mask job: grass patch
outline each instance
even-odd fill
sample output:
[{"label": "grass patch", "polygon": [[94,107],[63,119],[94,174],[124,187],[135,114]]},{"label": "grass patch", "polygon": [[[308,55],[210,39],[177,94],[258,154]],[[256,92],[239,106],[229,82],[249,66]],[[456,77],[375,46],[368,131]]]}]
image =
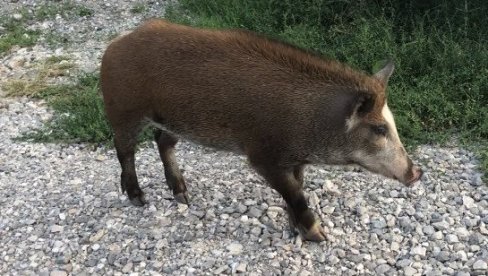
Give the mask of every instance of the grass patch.
[{"label": "grass patch", "polygon": [[486,3],[480,0],[472,2],[430,1],[423,3],[411,0],[401,1],[391,0],[383,1],[379,4],[370,3],[366,5],[363,1],[334,1],[318,0],[296,1],[180,0],[178,4],[171,6],[165,15],[172,21],[196,26],[215,28],[244,28],[275,37],[349,64],[354,67],[371,73],[373,64],[390,56],[394,59],[397,68],[391,79],[389,87],[389,104],[394,112],[400,134],[408,147],[424,143],[442,143],[454,137],[479,154],[484,172],[488,171],[488,46],[488,29],[484,28],[488,23],[484,12],[488,9]]},{"label": "grass patch", "polygon": [[30,16],[26,9],[21,9],[16,12],[21,17],[17,19],[11,17],[7,17],[7,16],[0,18],[0,23],[4,29],[4,33],[0,35],[0,56],[4,54],[14,46],[17,45],[21,47],[33,46],[36,42],[40,35],[40,31],[36,30],[31,30],[27,28],[27,21]]},{"label": "grass patch", "polygon": [[70,37],[66,34],[62,34],[58,32],[54,31],[53,32],[47,33],[43,35],[43,39],[46,44],[51,46],[52,47],[56,47],[67,43],[70,41]]},{"label": "grass patch", "polygon": [[48,57],[45,61],[46,64],[54,64],[61,63],[65,61],[69,61],[71,57],[62,55],[60,56],[52,56]]},{"label": "grass patch", "polygon": [[11,80],[7,81],[2,84],[2,89],[6,92],[6,96],[20,96],[39,97],[42,91],[43,91],[49,87],[49,78],[61,76],[68,76],[70,69],[74,68],[74,63],[70,62],[70,58],[66,56],[51,56],[44,61],[39,67],[38,72],[35,78],[26,80]]},{"label": "grass patch", "polygon": [[74,16],[83,17],[89,17],[93,15],[94,11],[87,7],[83,5],[78,4],[71,1],[65,1],[61,3],[46,3],[38,7],[34,12],[34,18],[38,20],[47,20],[54,19],[58,15],[66,19],[70,18]]},{"label": "grass patch", "polygon": [[[18,139],[25,141],[46,142],[65,142],[69,143],[78,142],[86,142],[99,144],[112,145],[113,134],[106,118],[102,97],[99,91],[99,78],[98,74],[88,74],[78,78],[75,82],[75,84],[50,86],[43,89],[36,95],[36,98],[46,99],[49,105],[54,111],[54,115],[52,119],[45,124],[43,128],[25,134]],[[138,138],[140,142],[150,140],[153,136],[151,127],[147,127],[141,133]]]},{"label": "grass patch", "polygon": [[145,10],[146,12],[146,7],[144,3],[137,3],[135,4],[134,4],[130,10],[131,13],[135,14],[139,14],[144,12]]},{"label": "grass patch", "polygon": [[37,97],[47,99],[50,106],[55,112],[54,117],[40,130],[25,134],[21,139],[26,140],[46,142],[81,142],[104,143],[111,140],[112,134],[104,114],[103,103],[98,87],[98,75],[86,75],[79,78],[75,84],[71,85],[60,85],[47,87],[38,93]]},{"label": "grass patch", "polygon": [[[38,7],[34,12],[33,18],[38,21],[51,20],[55,19],[57,15],[65,19],[70,19],[74,17],[89,17],[93,16],[94,12],[93,10],[83,5],[70,1],[65,1],[59,4],[53,3],[46,3]],[[43,36],[45,42],[49,45],[53,46],[61,45],[69,42],[69,37],[65,34],[61,34],[55,31],[47,33]]]},{"label": "grass patch", "polygon": [[33,46],[36,42],[40,35],[40,32],[36,30],[29,30],[22,26],[19,26],[7,31],[10,32],[0,37],[0,54],[4,53],[11,49],[13,46],[17,45],[21,47]]},{"label": "grass patch", "polygon": [[[0,56],[4,54],[14,46],[17,45],[21,47],[33,46],[41,36],[41,31],[29,29],[29,23],[36,21],[41,21],[54,19],[58,15],[66,19],[74,17],[89,17],[93,15],[94,11],[82,5],[69,1],[60,3],[45,3],[36,7],[34,10],[28,10],[25,8],[21,8],[13,12],[12,15],[7,15],[0,18],[0,25],[4,28],[4,32],[0,34]],[[67,42],[67,38],[60,35],[54,32],[49,32],[45,38],[46,42],[53,45]],[[14,18],[14,13],[18,18]]]}]

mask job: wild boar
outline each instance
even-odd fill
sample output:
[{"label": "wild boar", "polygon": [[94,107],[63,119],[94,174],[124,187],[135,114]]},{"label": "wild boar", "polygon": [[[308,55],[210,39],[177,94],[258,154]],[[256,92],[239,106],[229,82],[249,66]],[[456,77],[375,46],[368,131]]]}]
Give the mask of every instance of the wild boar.
[{"label": "wild boar", "polygon": [[146,123],[157,127],[155,138],[163,164],[167,184],[178,202],[188,203],[187,187],[175,157],[174,148],[180,137],[202,145],[247,155],[250,165],[285,199],[291,225],[307,240],[322,241],[327,237],[307,203],[303,190],[304,167],[309,164],[357,164],[371,171],[410,185],[420,179],[423,170],[412,164],[399,138],[393,117],[386,100],[387,81],[395,68],[391,62],[374,75],[369,75],[332,60],[326,59],[285,43],[242,30],[215,30],[195,28],[171,23],[164,20],[150,20],[128,34],[115,39],[104,53],[101,69],[101,86],[107,116],[113,130],[117,156],[122,168],[121,185],[134,205],[142,205],[146,202],[136,176],[134,158],[137,134]]}]

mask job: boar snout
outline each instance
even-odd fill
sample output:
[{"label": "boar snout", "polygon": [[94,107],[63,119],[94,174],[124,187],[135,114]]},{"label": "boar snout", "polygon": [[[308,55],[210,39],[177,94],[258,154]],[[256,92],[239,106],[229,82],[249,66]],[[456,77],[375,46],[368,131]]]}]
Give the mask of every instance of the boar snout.
[{"label": "boar snout", "polygon": [[414,183],[420,180],[423,174],[423,170],[418,166],[413,164],[412,160],[407,156],[406,157],[406,168],[402,171],[404,172],[398,175],[396,174],[395,173],[393,178],[404,184],[405,186],[409,187],[413,186]]},{"label": "boar snout", "polygon": [[407,180],[403,182],[407,187],[408,187],[412,186],[414,183],[420,180],[423,174],[423,170],[420,167],[416,166],[412,166],[408,174],[410,177],[405,179]]}]

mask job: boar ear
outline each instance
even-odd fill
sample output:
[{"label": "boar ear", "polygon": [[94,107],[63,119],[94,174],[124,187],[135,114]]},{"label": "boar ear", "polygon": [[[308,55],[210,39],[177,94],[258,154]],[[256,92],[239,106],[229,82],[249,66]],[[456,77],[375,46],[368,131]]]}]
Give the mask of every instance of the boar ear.
[{"label": "boar ear", "polygon": [[375,103],[375,95],[370,93],[360,92],[354,97],[354,108],[352,114],[346,119],[346,123],[347,131],[351,130],[360,123],[362,118],[372,111]]},{"label": "boar ear", "polygon": [[394,70],[394,64],[392,60],[391,59],[386,62],[387,63],[383,66],[384,67],[374,74],[374,77],[381,81],[382,83],[386,85],[388,82],[388,81]]},{"label": "boar ear", "polygon": [[360,94],[357,99],[356,110],[357,115],[361,117],[371,112],[374,106],[375,100],[376,98],[374,94],[366,93],[360,93]]}]

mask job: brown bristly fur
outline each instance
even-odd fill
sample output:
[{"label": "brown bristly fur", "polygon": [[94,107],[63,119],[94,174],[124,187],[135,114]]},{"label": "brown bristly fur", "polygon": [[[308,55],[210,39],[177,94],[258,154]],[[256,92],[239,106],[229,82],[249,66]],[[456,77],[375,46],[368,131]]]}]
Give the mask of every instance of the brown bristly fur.
[{"label": "brown bristly fur", "polygon": [[265,59],[280,63],[312,77],[342,86],[348,86],[355,90],[373,94],[377,97],[384,97],[384,85],[379,81],[374,79],[362,72],[354,69],[347,65],[318,55],[285,42],[245,30],[240,29],[227,31],[190,28],[185,26],[177,25],[171,23],[165,20],[160,19],[147,21],[141,28],[155,29],[162,28],[172,28],[195,32],[201,31],[210,33],[209,39],[218,38],[225,42],[228,48],[237,47],[252,54],[259,54]]},{"label": "brown bristly fur", "polygon": [[248,51],[260,54],[264,58],[283,64],[299,72],[307,74],[311,77],[323,80],[332,84],[349,87],[356,90],[379,95],[383,94],[384,90],[383,84],[367,75],[344,64],[331,59],[328,59],[290,44],[274,39],[267,38],[267,37],[243,30],[236,30],[238,31],[224,32],[222,35],[237,46]]},{"label": "brown bristly fur", "polygon": [[142,124],[148,120],[162,128],[154,134],[164,166],[167,183],[179,201],[188,203],[187,189],[175,159],[174,146],[180,137],[215,148],[246,154],[251,164],[286,201],[291,221],[308,240],[323,240],[325,236],[307,205],[302,189],[304,165],[312,163],[345,164],[350,163],[353,149],[365,146],[361,135],[367,133],[367,126],[346,133],[346,121],[358,109],[365,123],[382,120],[381,109],[385,102],[385,82],[332,60],[323,58],[293,46],[246,31],[199,29],[175,24],[162,20],[151,20],[127,35],[115,39],[104,54],[101,71],[101,84],[107,116],[114,130],[117,155],[122,167],[121,186],[135,205],[144,205],[145,199],[137,181],[134,160],[136,138]]}]

